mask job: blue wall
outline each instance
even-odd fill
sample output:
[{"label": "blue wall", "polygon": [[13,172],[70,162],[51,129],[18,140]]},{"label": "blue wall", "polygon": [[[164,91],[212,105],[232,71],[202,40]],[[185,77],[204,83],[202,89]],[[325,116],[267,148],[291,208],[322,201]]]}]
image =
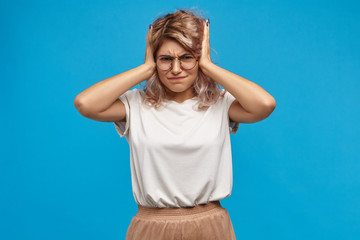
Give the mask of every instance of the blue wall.
[{"label": "blue wall", "polygon": [[145,39],[149,24],[157,17],[176,8],[199,7],[210,21],[210,39],[213,60],[217,65],[259,84],[277,100],[276,110],[266,120],[251,124],[241,124],[237,134],[231,136],[232,144],[234,182],[232,195],[222,201],[232,220],[237,238],[247,240],[360,239],[360,180],[359,119],[360,65],[359,32],[360,28],[359,3],[355,1],[212,1],[104,1],[8,1],[2,1],[1,26],[2,30],[1,47],[2,84],[0,98],[2,105],[1,121],[2,125],[0,163],[0,238],[25,240],[124,239],[128,225],[138,209],[132,194],[128,143],[116,133],[113,123],[98,122],[81,116],[73,105],[75,96],[88,87],[102,80],[143,64],[145,53]]}]

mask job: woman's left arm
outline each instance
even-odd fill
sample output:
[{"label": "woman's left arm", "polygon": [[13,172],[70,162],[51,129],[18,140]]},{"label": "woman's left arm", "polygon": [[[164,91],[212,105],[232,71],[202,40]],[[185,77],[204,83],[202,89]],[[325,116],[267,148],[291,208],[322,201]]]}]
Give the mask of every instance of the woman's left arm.
[{"label": "woman's left arm", "polygon": [[229,112],[229,116],[231,120],[239,123],[244,122],[246,123],[257,122],[266,118],[272,113],[276,106],[276,101],[267,91],[255,83],[222,68],[212,63],[210,56],[209,35],[209,26],[205,21],[204,28],[204,33],[202,45],[202,54],[199,60],[199,65],[203,73],[211,78],[222,86],[236,98],[230,107]]}]

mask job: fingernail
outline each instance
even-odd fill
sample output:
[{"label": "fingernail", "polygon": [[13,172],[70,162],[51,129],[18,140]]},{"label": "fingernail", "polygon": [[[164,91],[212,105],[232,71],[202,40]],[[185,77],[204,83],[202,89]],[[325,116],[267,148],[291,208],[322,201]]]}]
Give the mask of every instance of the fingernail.
[{"label": "fingernail", "polygon": [[150,30],[152,25],[150,24],[149,24],[149,28]]},{"label": "fingernail", "polygon": [[207,22],[207,27],[210,23],[210,19],[208,19]]}]

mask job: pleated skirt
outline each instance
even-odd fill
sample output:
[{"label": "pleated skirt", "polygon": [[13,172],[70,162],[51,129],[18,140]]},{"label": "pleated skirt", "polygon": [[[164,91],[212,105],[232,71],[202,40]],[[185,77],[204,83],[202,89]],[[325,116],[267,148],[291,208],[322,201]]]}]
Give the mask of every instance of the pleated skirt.
[{"label": "pleated skirt", "polygon": [[214,201],[206,204],[198,205],[194,207],[178,208],[155,208],[138,205],[138,210],[136,214],[132,219],[127,231],[126,240],[236,240],[234,229],[229,215],[227,210],[221,206],[220,201]]}]

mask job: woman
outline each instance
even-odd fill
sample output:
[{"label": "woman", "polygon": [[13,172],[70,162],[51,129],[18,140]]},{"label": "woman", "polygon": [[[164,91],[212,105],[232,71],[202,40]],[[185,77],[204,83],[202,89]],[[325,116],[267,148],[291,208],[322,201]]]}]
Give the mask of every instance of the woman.
[{"label": "woman", "polygon": [[[232,167],[230,133],[236,133],[239,123],[250,123],[262,120],[269,116],[276,106],[274,98],[260,86],[212,63],[210,56],[209,35],[209,21],[187,10],[179,10],[157,19],[150,25],[146,40],[146,51],[144,64],[95,84],[79,94],[75,99],[74,103],[79,112],[85,117],[104,122],[114,122],[117,131],[121,137],[125,136],[129,144],[131,155],[131,170],[133,194],[138,207],[137,215],[133,217],[127,232],[126,239],[219,239],[223,240],[235,239],[235,233],[227,210],[221,206],[220,200],[230,196],[232,188]],[[146,80],[146,89],[129,89]],[[220,84],[225,90],[219,89]]]}]

